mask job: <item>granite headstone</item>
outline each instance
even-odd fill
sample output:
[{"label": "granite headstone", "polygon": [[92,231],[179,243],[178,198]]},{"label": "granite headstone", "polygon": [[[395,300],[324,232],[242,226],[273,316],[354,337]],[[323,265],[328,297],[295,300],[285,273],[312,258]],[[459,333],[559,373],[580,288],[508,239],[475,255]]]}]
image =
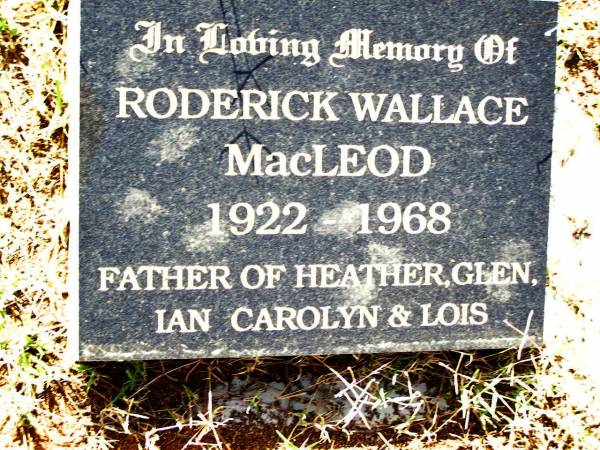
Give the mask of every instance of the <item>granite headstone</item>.
[{"label": "granite headstone", "polygon": [[82,1],[72,6],[73,20],[80,24],[79,48],[80,110],[72,127],[75,139],[70,165],[77,175],[78,217],[73,218],[73,299],[78,299],[77,354],[81,360],[107,360],[349,353],[495,348],[539,342],[543,334],[547,234],[554,84],[556,3],[520,0],[313,0],[125,0],[121,2]]}]

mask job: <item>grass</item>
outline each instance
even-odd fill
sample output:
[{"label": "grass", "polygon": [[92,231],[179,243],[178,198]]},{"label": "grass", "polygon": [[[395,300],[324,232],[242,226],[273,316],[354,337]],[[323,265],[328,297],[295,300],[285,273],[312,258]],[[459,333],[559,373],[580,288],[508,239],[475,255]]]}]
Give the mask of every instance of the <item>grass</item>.
[{"label": "grass", "polygon": [[[493,352],[461,352],[205,361],[141,362],[74,365],[65,359],[66,333],[65,327],[68,215],[64,200],[67,154],[69,104],[63,87],[67,86],[65,66],[66,0],[1,0],[0,5],[0,157],[0,418],[0,448],[168,449],[191,448],[257,448],[297,449],[354,447],[361,448],[600,449],[598,375],[589,364],[590,355],[598,349],[596,307],[600,291],[585,292],[574,281],[583,267],[573,262],[570,273],[561,262],[554,262],[549,271],[550,288],[560,301],[562,330],[542,348]],[[593,0],[562,2],[558,88],[569,93],[597,128],[600,124],[598,63],[600,59],[599,24],[590,20],[599,11]],[[594,222],[586,217],[571,215],[561,239],[571,242],[588,259],[593,252],[583,250],[595,237]],[[554,156],[560,170],[567,169],[586,148],[577,143]]]}]

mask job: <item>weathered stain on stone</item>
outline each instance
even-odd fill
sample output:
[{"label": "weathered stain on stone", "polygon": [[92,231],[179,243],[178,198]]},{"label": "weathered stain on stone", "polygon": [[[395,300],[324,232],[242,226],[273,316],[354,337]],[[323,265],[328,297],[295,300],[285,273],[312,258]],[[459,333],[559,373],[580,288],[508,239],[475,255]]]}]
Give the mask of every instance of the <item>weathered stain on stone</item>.
[{"label": "weathered stain on stone", "polygon": [[136,220],[145,224],[150,224],[156,221],[158,217],[166,212],[164,208],[160,206],[157,200],[152,197],[151,194],[143,190],[135,188],[130,188],[124,198],[122,202],[118,205],[118,209],[123,221],[127,222]]}]

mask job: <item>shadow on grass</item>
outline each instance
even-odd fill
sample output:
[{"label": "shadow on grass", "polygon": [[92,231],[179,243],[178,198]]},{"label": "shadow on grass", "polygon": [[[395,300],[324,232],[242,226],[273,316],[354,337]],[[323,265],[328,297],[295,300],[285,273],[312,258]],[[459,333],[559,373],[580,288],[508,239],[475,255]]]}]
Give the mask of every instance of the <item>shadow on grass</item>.
[{"label": "shadow on grass", "polygon": [[92,363],[79,367],[87,376],[94,422],[106,430],[108,438],[118,442],[117,448],[141,448],[180,449],[190,444],[236,449],[271,449],[283,444],[283,448],[301,448],[336,448],[351,446],[401,445],[417,439],[424,443],[500,432],[513,419],[519,403],[528,400],[527,387],[535,383],[537,350],[525,350],[519,360],[517,349],[498,351],[420,353],[278,358],[158,361],[113,363]]}]

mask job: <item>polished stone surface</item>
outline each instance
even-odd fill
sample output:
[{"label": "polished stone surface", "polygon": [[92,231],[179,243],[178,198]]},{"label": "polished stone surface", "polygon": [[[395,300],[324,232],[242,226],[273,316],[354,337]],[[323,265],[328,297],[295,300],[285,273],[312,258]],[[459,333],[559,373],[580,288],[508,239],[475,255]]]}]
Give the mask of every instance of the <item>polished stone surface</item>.
[{"label": "polished stone surface", "polygon": [[[555,3],[515,0],[441,1],[355,1],[127,0],[120,9],[110,2],[82,1],[81,45],[80,240],[80,358],[86,360],[150,359],[375,352],[508,347],[522,340],[521,329],[540,340],[543,322],[550,167],[548,159],[552,136],[555,35],[544,35],[556,23]],[[146,95],[157,89],[235,90],[280,91],[280,99],[290,91],[338,93],[319,115],[339,120],[265,120],[249,110],[250,119],[212,119],[213,109],[199,119],[183,119],[179,110],[169,118],[136,117],[131,107],[127,117],[119,117],[119,89],[128,88],[131,101],[136,87]],[[263,143],[262,154],[282,152],[289,157],[304,151],[316,158],[313,145],[325,145],[324,164],[327,169],[339,164],[338,145],[364,145],[366,151],[384,145],[397,149],[414,145],[428,150],[432,168],[418,177],[378,177],[367,172],[362,176],[227,176],[231,156],[224,145],[235,142],[246,155],[252,144]],[[527,99],[527,106],[513,112],[515,121],[528,115],[525,125],[471,123],[468,111],[461,116],[461,123],[417,123],[411,115],[416,94],[421,94],[420,120],[430,113],[435,96],[443,96],[444,120],[467,95],[476,107],[486,97]],[[255,207],[271,201],[282,208],[279,224],[288,227],[297,210],[283,211],[285,204],[300,203],[307,207],[306,234],[237,236],[229,232],[228,209],[241,201]],[[306,44],[304,56],[201,53],[203,32],[195,30],[199,23],[227,23],[226,44],[257,29],[256,37],[299,39]],[[378,233],[377,209],[390,201],[404,208],[417,201],[429,208],[438,201],[450,205],[448,232],[409,234],[402,228],[393,234]],[[367,264],[402,270],[395,287],[362,282],[341,287],[297,287],[296,265],[338,264],[342,272]],[[330,58],[345,30],[371,29],[370,42],[426,44],[430,55],[419,60]],[[230,271],[230,289],[177,289],[177,281],[167,281],[163,290],[161,272],[143,267],[221,266]],[[400,94],[406,114],[398,109],[389,121],[357,120],[350,93]],[[143,40],[146,29],[133,27],[140,21],[161,22],[161,35],[184,36],[182,53],[159,51],[155,53],[129,52]],[[248,289],[239,281],[245,267],[281,264],[287,270],[273,288]],[[496,64],[481,64],[473,48],[484,35],[503,38],[505,58]],[[210,310],[210,330],[190,332],[191,311]],[[223,235],[211,235],[210,204],[220,203]],[[169,94],[165,90],[155,95],[156,115],[167,114]],[[370,234],[359,234],[363,204],[370,204]],[[499,105],[489,100],[487,119],[507,120]],[[451,63],[445,47],[463,45],[463,59]],[[297,95],[290,111],[300,117],[308,103]],[[282,307],[303,315],[303,320],[282,320]],[[507,64],[510,38],[517,38],[514,64]],[[318,63],[309,51],[312,39],[319,42]],[[427,271],[442,266],[441,285]],[[381,168],[390,162],[389,154],[380,150]],[[318,315],[315,330],[290,329],[290,325],[309,328]],[[238,327],[258,330],[236,331],[231,317],[239,318]],[[266,208],[256,227],[265,222],[271,210]],[[420,167],[417,153],[411,165],[413,172]],[[479,304],[485,304],[487,320],[483,322]],[[367,160],[366,155],[357,158],[359,169]],[[433,60],[435,43],[440,52],[438,61]],[[186,271],[182,287],[190,287]],[[195,102],[189,115],[200,112]],[[127,279],[129,266],[137,276]],[[148,283],[147,274],[154,273],[154,283]],[[441,308],[442,323],[434,323]],[[495,275],[497,284],[485,284]]]}]

